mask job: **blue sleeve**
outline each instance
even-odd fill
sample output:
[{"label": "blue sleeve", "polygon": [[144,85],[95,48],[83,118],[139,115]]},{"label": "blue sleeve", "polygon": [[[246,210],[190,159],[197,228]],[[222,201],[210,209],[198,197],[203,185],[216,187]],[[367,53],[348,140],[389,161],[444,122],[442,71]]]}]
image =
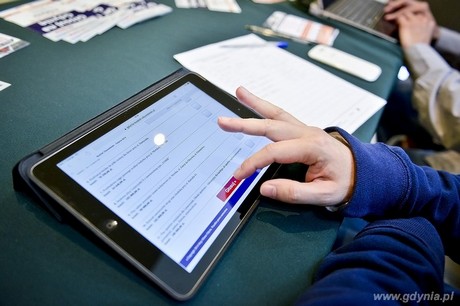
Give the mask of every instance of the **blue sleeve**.
[{"label": "blue sleeve", "polygon": [[[371,223],[358,234],[353,241],[331,252],[324,260],[318,270],[316,280],[306,293],[299,300],[297,305],[375,305],[381,303],[385,305],[400,305],[404,303],[412,304],[419,301],[421,305],[432,303],[436,296],[449,301],[460,298],[453,292],[444,292],[443,284],[444,252],[441,240],[436,230],[430,222],[420,216],[416,218],[375,221]],[[422,294],[429,294],[423,298]]]},{"label": "blue sleeve", "polygon": [[355,187],[348,206],[342,211],[344,216],[364,218],[369,220],[389,218],[404,218],[418,216],[428,219],[435,227],[443,240],[446,252],[454,261],[460,262],[460,252],[454,249],[454,245],[458,245],[460,241],[460,176],[445,172],[435,170],[429,167],[422,167],[415,165],[401,148],[388,146],[382,143],[373,144],[363,143],[339,128],[332,128],[325,131],[337,131],[348,141],[355,160]]}]

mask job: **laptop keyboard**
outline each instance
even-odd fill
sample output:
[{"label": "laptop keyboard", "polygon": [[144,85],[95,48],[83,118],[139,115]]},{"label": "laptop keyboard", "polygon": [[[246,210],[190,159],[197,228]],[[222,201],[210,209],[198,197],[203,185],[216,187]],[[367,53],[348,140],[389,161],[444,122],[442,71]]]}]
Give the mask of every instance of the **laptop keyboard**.
[{"label": "laptop keyboard", "polygon": [[373,0],[338,0],[329,7],[327,9],[328,11],[350,20],[356,23],[369,27],[373,27],[379,20],[382,17],[384,4]]}]

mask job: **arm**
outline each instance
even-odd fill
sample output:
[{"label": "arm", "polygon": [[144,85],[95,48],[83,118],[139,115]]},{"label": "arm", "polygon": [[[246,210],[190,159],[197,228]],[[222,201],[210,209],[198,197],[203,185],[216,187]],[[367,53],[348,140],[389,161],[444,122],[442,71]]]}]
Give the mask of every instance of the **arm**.
[{"label": "arm", "polygon": [[429,131],[435,141],[450,149],[460,150],[460,74],[450,66],[440,54],[430,45],[432,41],[436,42],[435,46],[440,51],[446,51],[460,56],[460,34],[438,26],[427,3],[414,0],[395,0],[389,2],[385,8],[385,18],[389,21],[395,22],[398,26],[400,42],[403,49],[408,66],[414,80],[413,105],[418,112],[421,124]]},{"label": "arm", "polygon": [[348,205],[343,211],[344,216],[377,219],[392,217],[405,218],[415,216],[421,216],[429,220],[438,230],[446,246],[446,254],[451,256],[455,261],[460,262],[460,255],[452,247],[460,241],[460,176],[440,171],[427,167],[420,167],[413,164],[403,150],[398,147],[390,147],[383,144],[364,144],[341,129],[329,129],[328,131],[338,130],[343,137],[347,140],[353,153],[355,165],[355,184],[354,191]]},{"label": "arm", "polygon": [[460,57],[460,33],[446,28],[440,27],[439,30],[439,34],[435,42],[434,46],[437,51],[444,52],[452,54],[457,57]]},{"label": "arm", "polygon": [[[443,246],[435,229],[426,219],[418,218],[379,221],[371,223],[355,237],[353,241],[329,254],[320,265],[316,276],[316,280],[306,293],[299,299],[298,304],[303,305],[373,305],[383,303],[387,305],[399,305],[403,303],[413,304],[421,302],[423,304],[433,302],[419,297],[423,294],[437,293],[448,302],[447,298],[453,298],[450,294],[444,295],[443,286],[443,277],[444,259]],[[383,294],[393,294],[394,300],[384,300]]]},{"label": "arm", "polygon": [[418,111],[420,120],[423,125],[433,136],[435,140],[443,144],[446,148],[451,149],[460,150],[460,73],[449,66],[445,60],[429,45],[425,44],[418,44],[404,49],[405,56],[414,79],[413,100],[413,105]]}]

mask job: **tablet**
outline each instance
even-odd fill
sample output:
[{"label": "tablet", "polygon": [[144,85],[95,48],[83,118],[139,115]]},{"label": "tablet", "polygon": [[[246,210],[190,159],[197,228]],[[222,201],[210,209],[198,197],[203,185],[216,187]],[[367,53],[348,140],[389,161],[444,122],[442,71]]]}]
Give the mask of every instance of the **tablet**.
[{"label": "tablet", "polygon": [[196,74],[188,73],[168,85],[140,98],[121,112],[93,127],[32,166],[29,174],[33,182],[117,252],[175,299],[186,300],[193,296],[226,248],[256,207],[260,183],[276,171],[275,165],[257,171],[247,179],[237,180],[232,175],[242,161],[269,143],[268,139],[264,137],[225,132],[217,124],[217,116],[249,117],[259,117],[229,95]]}]

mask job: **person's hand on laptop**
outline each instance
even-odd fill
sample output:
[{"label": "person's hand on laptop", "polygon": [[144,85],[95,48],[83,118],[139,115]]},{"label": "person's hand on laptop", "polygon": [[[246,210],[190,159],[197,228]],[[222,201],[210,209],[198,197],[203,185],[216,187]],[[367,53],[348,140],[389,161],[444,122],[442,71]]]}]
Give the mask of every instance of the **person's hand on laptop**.
[{"label": "person's hand on laptop", "polygon": [[222,117],[218,119],[219,126],[225,131],[264,136],[274,141],[244,161],[240,167],[234,174],[235,178],[242,179],[251,175],[256,169],[260,169],[275,162],[281,164],[302,163],[310,166],[305,176],[305,183],[287,179],[272,179],[263,183],[260,190],[262,195],[288,203],[303,204],[312,204],[326,206],[343,203],[349,200],[354,186],[354,161],[350,149],[343,143],[319,128],[307,126],[280,108],[255,96],[241,86],[236,92],[237,97],[241,102],[267,119],[246,119]]},{"label": "person's hand on laptop", "polygon": [[402,47],[407,48],[415,44],[421,43],[424,44],[430,44],[433,39],[433,33],[435,29],[436,24],[430,19],[423,15],[410,13],[406,13],[397,18],[397,22],[399,29],[399,39]]},{"label": "person's hand on laptop", "polygon": [[439,35],[439,28],[435,19],[433,16],[428,3],[416,0],[393,0],[388,2],[384,9],[385,18],[387,21],[394,22],[398,25],[400,42],[403,47],[408,47],[417,43],[424,43],[428,44],[437,39]]},{"label": "person's hand on laptop", "polygon": [[415,0],[391,0],[387,2],[384,11],[385,19],[389,21],[393,21],[397,19],[401,14],[411,13],[416,14],[422,14],[434,20],[434,18],[432,14],[428,3],[423,1]]}]

